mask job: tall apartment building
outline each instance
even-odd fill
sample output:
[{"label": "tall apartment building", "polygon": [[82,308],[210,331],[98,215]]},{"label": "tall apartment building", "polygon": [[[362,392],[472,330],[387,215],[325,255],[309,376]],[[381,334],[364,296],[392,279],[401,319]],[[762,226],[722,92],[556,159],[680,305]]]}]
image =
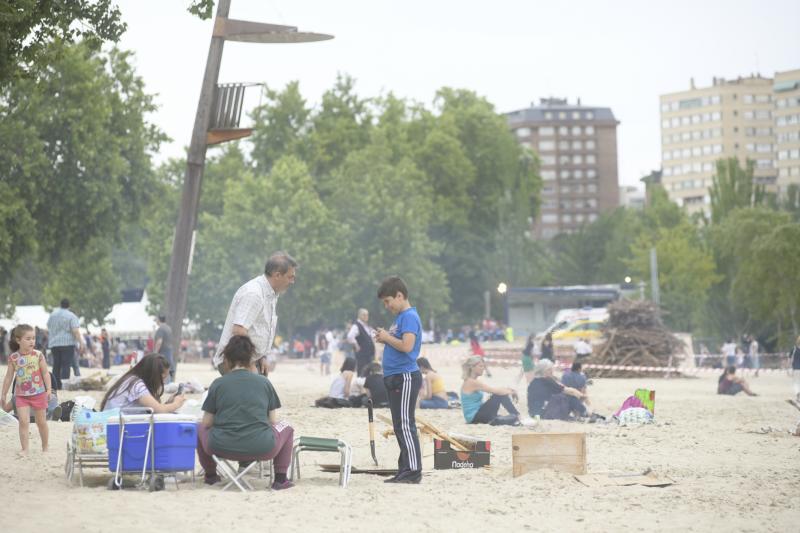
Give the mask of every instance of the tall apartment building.
[{"label": "tall apartment building", "polygon": [[774,82],[775,116],[775,142],[777,177],[778,188],[782,193],[791,184],[800,184],[800,69],[780,73],[776,73]]},{"label": "tall apartment building", "polygon": [[548,239],[560,233],[574,232],[585,222],[594,221],[601,212],[617,207],[619,200],[616,130],[618,122],[609,108],[582,106],[579,100],[576,105],[569,105],[566,99],[540,99],[540,105],[505,114],[509,125],[520,143],[538,154],[541,166],[540,171],[543,182],[540,211],[532,229],[534,237]]},{"label": "tall apartment building", "polygon": [[[771,192],[781,192],[789,182],[800,183],[800,170],[794,170],[797,176],[792,176],[793,166],[798,166],[797,158],[798,142],[798,85],[800,70],[776,74],[775,80],[758,75],[732,80],[714,78],[710,87],[696,88],[693,82],[690,90],[661,95],[662,184],[672,200],[692,211],[706,209],[710,201],[709,191],[715,171],[715,161],[721,158],[737,157],[743,164],[748,159],[755,161],[754,182],[765,185]],[[784,148],[778,149],[779,141]]]}]

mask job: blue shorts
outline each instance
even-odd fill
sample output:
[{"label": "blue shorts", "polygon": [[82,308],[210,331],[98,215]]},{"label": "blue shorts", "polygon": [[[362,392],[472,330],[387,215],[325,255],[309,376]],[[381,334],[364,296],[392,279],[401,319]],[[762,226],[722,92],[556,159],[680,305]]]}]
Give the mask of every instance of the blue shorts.
[{"label": "blue shorts", "polygon": [[331,361],[331,357],[330,353],[326,352],[323,352],[320,356],[320,362],[324,364],[329,364]]}]

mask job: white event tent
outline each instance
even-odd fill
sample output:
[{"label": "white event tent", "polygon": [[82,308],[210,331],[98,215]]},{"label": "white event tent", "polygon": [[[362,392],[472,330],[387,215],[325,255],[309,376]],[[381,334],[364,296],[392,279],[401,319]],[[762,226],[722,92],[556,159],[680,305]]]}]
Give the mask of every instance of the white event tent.
[{"label": "white event tent", "polygon": [[[152,336],[156,328],[155,317],[149,314],[147,310],[149,302],[145,291],[141,300],[137,302],[123,302],[115,304],[110,312],[105,318],[103,325],[112,337],[133,338]],[[25,306],[16,306],[12,317],[0,317],[0,325],[8,331],[18,324],[27,324],[41,328],[46,330],[49,313],[42,305],[29,305]],[[99,327],[90,324],[89,329],[94,333],[99,333]],[[85,321],[81,320],[83,329]]]}]

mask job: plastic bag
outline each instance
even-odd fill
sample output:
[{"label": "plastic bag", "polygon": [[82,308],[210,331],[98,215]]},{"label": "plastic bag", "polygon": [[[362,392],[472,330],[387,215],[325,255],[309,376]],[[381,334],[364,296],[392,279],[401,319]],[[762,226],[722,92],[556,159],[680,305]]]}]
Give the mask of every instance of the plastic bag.
[{"label": "plastic bag", "polygon": [[10,413],[5,412],[4,410],[0,409],[0,428],[12,426],[16,429],[18,427],[19,423],[16,417],[15,417]]},{"label": "plastic bag", "polygon": [[119,409],[112,409],[101,412],[95,412],[85,408],[78,407],[76,403],[76,407],[73,410],[74,415],[73,434],[73,444],[79,453],[93,453],[102,454],[107,453],[107,431],[106,427],[109,418],[115,417],[119,417]]}]

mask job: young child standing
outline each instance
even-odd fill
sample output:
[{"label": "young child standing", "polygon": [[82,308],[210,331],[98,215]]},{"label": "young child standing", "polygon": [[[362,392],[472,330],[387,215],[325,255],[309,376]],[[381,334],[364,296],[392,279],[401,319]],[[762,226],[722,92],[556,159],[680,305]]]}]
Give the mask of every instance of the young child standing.
[{"label": "young child standing", "polygon": [[34,349],[35,343],[34,329],[25,323],[14,328],[10,335],[9,346],[13,353],[8,357],[8,367],[3,384],[0,402],[6,411],[11,411],[11,402],[6,403],[6,396],[16,376],[14,395],[19,425],[19,435],[23,454],[28,452],[29,442],[30,409],[33,409],[44,452],[48,451],[48,428],[46,418],[46,411],[52,388],[50,375],[44,355],[39,351]]},{"label": "young child standing", "polygon": [[401,451],[398,462],[398,473],[384,482],[418,484],[421,480],[421,450],[416,429],[415,408],[422,381],[422,377],[417,362],[421,344],[421,322],[415,307],[411,306],[408,300],[408,288],[400,277],[387,277],[380,285],[377,296],[387,310],[396,316],[394,324],[388,331],[382,328],[377,328],[374,335],[375,341],[384,344],[383,361],[384,381],[387,391],[395,435]]}]

